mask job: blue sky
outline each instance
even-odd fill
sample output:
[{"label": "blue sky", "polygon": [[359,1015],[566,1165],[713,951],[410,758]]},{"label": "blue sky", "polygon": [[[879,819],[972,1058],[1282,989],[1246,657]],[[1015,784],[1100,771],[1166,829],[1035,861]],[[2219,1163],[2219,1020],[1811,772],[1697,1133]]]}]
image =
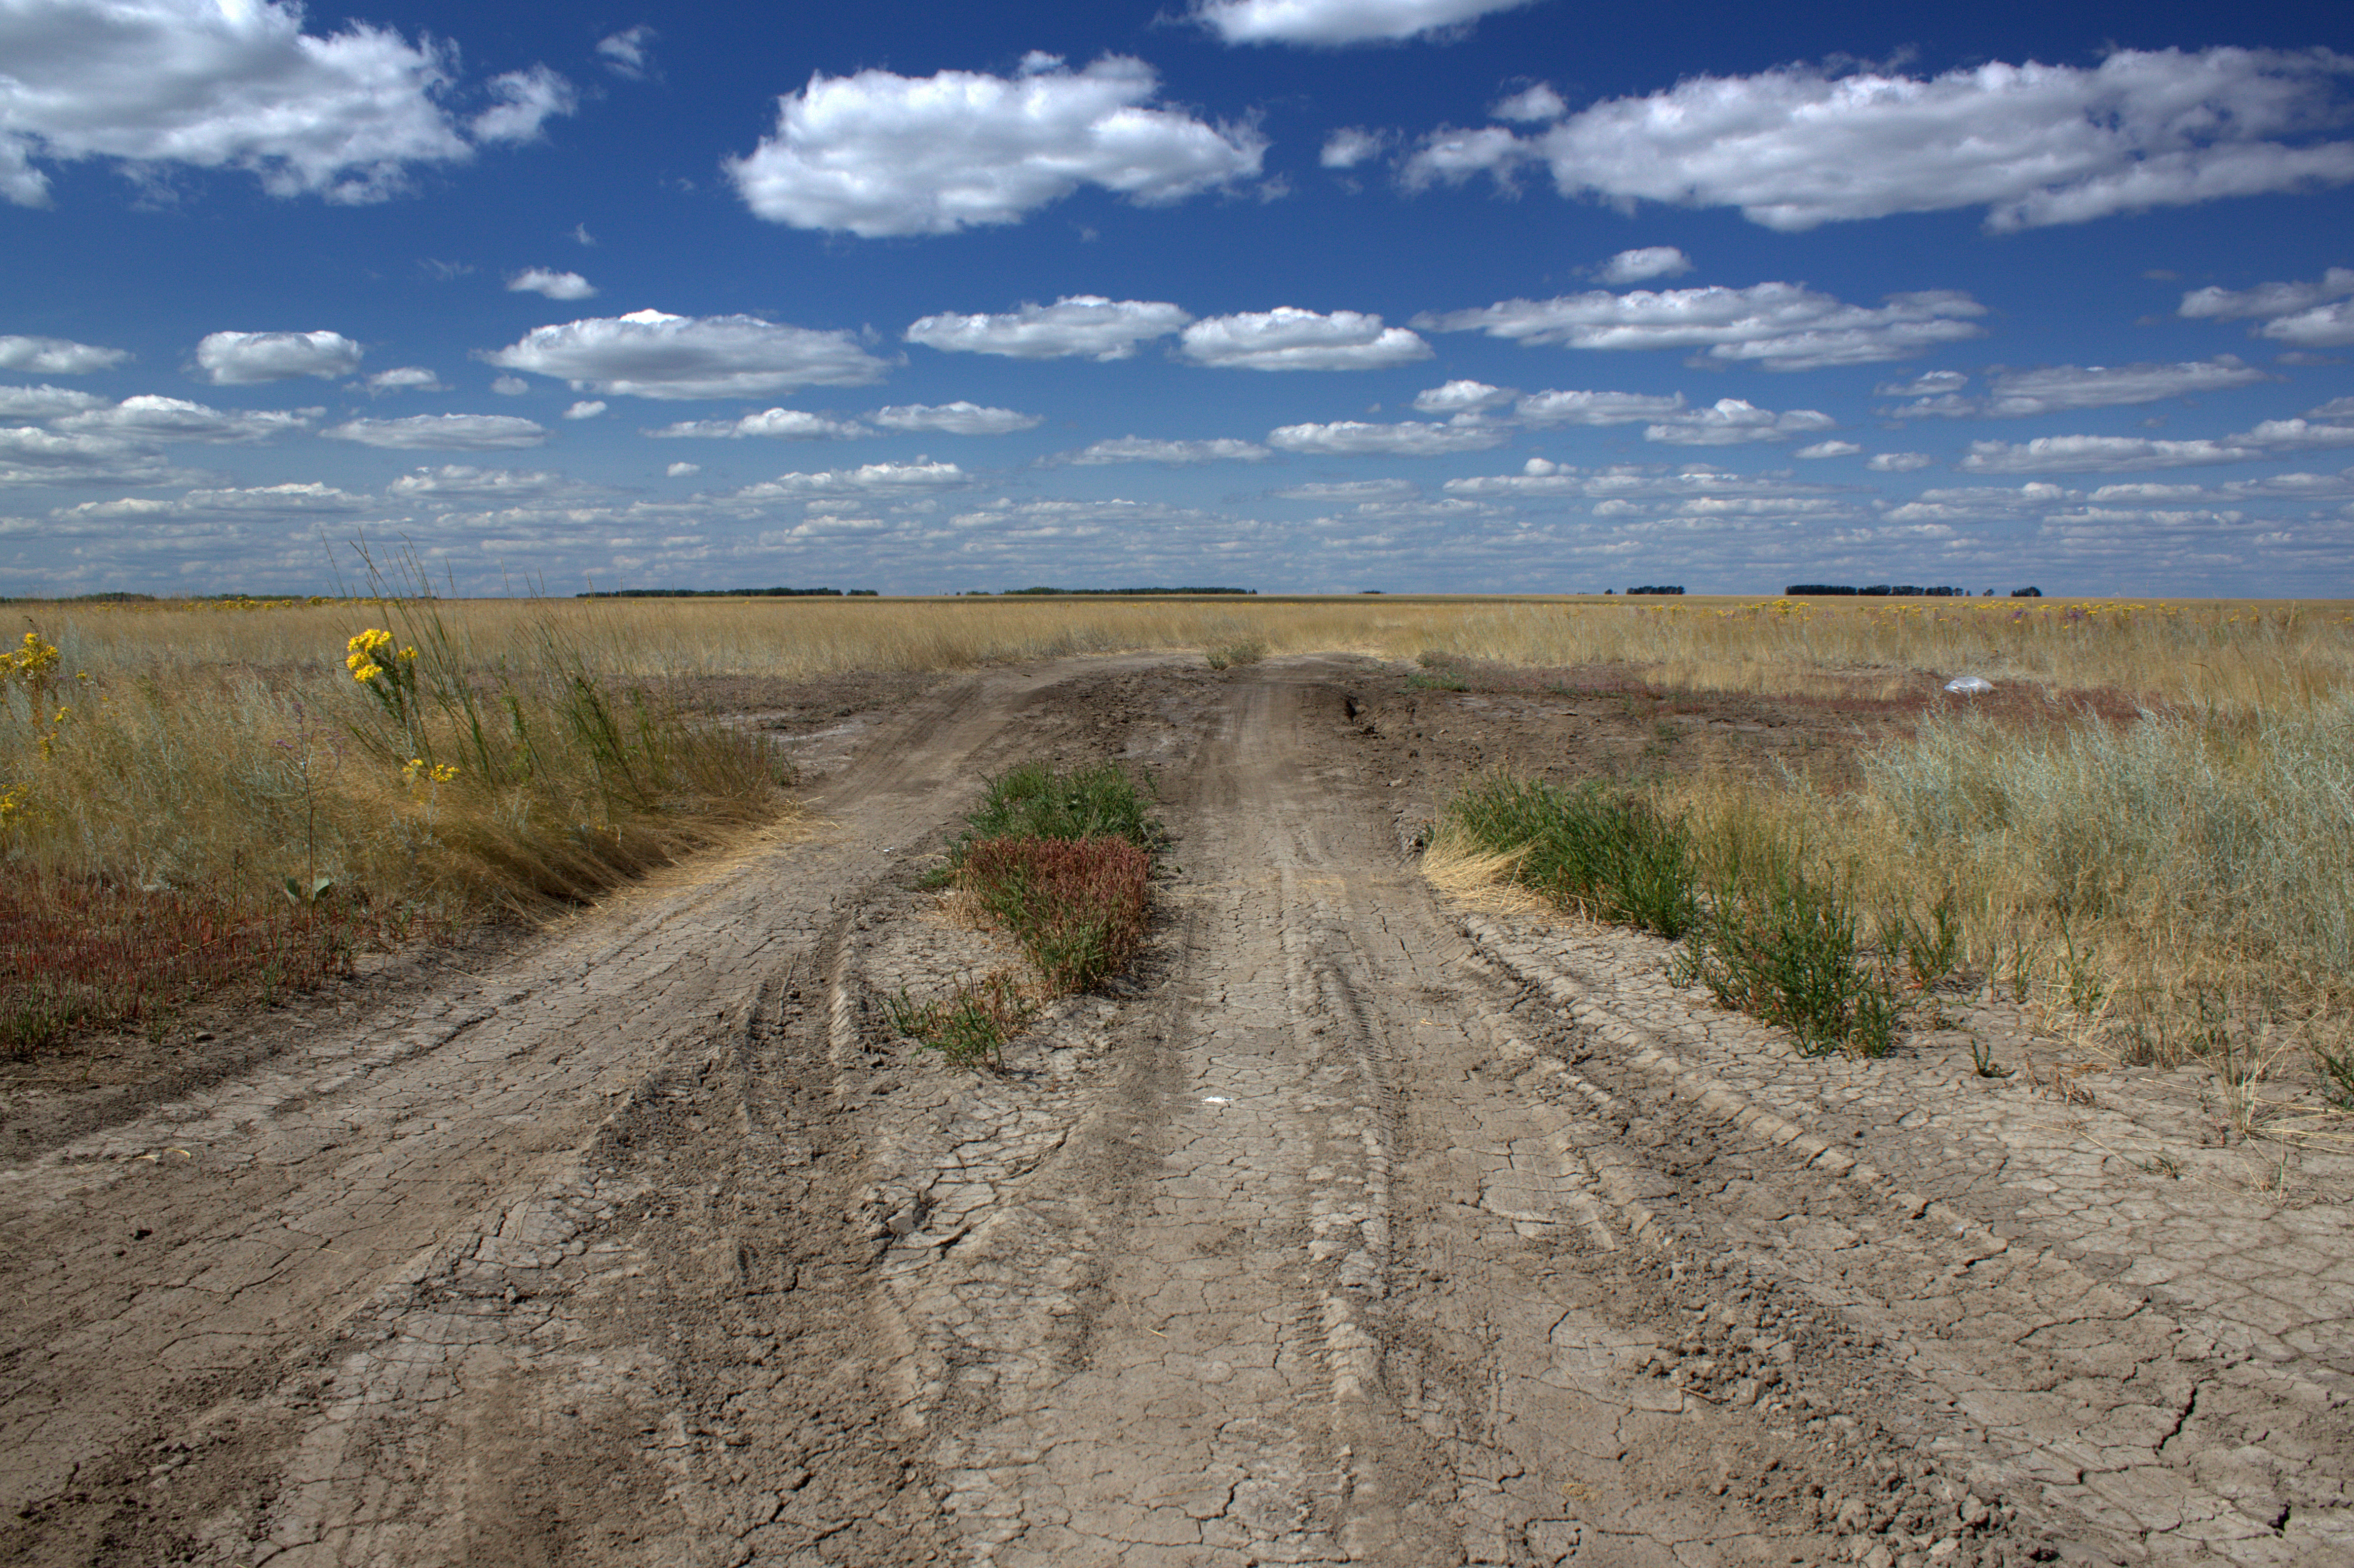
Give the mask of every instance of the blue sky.
[{"label": "blue sky", "polygon": [[1657,582],[1747,594],[1797,581],[1907,582],[2076,593],[2354,596],[2354,14],[2340,6],[1973,5],[1931,18],[1892,6],[1593,5],[1547,0],[1180,0],[970,7],[885,0],[845,8],[294,6],[260,0],[0,0],[0,593],[324,591],[349,539],[407,540],[462,589],[833,585],[919,593],[1026,586],[1235,585],[1271,590],[1582,591]]}]

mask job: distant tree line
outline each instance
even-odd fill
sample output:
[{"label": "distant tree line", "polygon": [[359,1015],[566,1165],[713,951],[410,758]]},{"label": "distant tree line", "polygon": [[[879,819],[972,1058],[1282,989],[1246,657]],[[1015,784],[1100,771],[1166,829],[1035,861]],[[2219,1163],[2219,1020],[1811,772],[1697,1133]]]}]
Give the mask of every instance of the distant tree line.
[{"label": "distant tree line", "polygon": [[1841,585],[1805,584],[1788,586],[1782,591],[1788,597],[1853,597],[1931,598],[1968,597],[1967,589],[1953,587],[1923,587],[1909,585],[1876,585],[1862,587]]},{"label": "distant tree line", "polygon": [[[1044,586],[1034,586],[1018,589],[1003,590],[1002,597],[1044,596],[1068,597],[1179,596],[1202,596],[1215,595],[1255,596],[1256,589],[1218,587],[1154,587],[1108,588],[1065,588]],[[978,596],[988,597],[984,589]]]},{"label": "distant tree line", "polygon": [[840,590],[824,587],[803,588],[773,587],[707,590],[679,588],[637,588],[615,590],[598,590],[580,593],[574,597],[595,599],[685,598],[706,597],[747,598],[760,597],[879,597],[877,589]]},{"label": "distant tree line", "polygon": [[1686,591],[1683,586],[1638,586],[1626,590],[1628,596],[1682,596]]}]

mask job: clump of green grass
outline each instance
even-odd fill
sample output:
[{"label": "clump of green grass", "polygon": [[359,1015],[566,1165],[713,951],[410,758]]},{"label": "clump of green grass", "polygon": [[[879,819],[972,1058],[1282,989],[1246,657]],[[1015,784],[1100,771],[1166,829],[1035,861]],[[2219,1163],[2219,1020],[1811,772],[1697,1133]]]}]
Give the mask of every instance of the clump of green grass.
[{"label": "clump of green grass", "polygon": [[1211,646],[1204,651],[1210,669],[1218,670],[1257,663],[1266,656],[1267,650],[1265,641],[1256,639],[1245,639]]},{"label": "clump of green grass", "polygon": [[1497,773],[1469,785],[1447,805],[1444,823],[1486,852],[1511,855],[1508,877],[1556,905],[1598,919],[1633,926],[1675,940],[1690,930],[1700,914],[1691,831],[1683,820],[1666,818],[1639,796],[1610,792],[1593,785],[1574,790]]},{"label": "clump of green grass", "polygon": [[1700,980],[1721,1003],[1787,1028],[1809,1056],[1838,1052],[1876,1058],[1892,1046],[1900,1012],[1899,991],[1883,956],[1871,953],[1861,938],[1856,905],[1834,881],[1808,874],[1797,851],[1773,845],[1745,858],[1695,926],[1678,970],[1681,980]]},{"label": "clump of green grass", "polygon": [[990,839],[1027,838],[1074,840],[1106,837],[1122,839],[1150,853],[1157,849],[1163,837],[1137,783],[1117,765],[1106,764],[1060,773],[1041,762],[1020,766],[991,779],[982,803],[968,816],[968,827],[949,851],[949,875],[962,865],[972,845]]},{"label": "clump of green grass", "polygon": [[917,1003],[904,988],[885,1001],[893,1029],[902,1036],[915,1039],[939,1052],[949,1065],[1003,1071],[1003,1046],[1018,1033],[1034,1009],[1014,977],[1001,970],[975,982],[960,983],[947,998]]}]

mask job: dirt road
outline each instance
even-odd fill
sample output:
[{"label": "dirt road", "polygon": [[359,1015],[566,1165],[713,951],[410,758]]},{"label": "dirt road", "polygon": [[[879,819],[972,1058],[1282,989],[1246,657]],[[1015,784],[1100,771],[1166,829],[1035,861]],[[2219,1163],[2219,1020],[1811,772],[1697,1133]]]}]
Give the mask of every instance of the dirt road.
[{"label": "dirt road", "polygon": [[[1294,660],[1220,673],[1137,657],[975,674],[801,739],[824,827],[683,869],[485,968],[333,1017],[260,1065],[0,1167],[2,1561],[35,1563],[1530,1563],[2354,1562],[2348,1483],[2354,1245],[2342,1210],[2130,1186],[2013,1093],[1954,1074],[1934,1044],[1882,1065],[1798,1064],[1766,1032],[1673,991],[1640,939],[1450,911],[1431,897],[1403,842],[1435,780],[1398,722],[1398,677],[1362,660]],[[1151,956],[1112,992],[1058,1004],[996,1075],[954,1072],[891,1035],[885,1003],[1006,960],[917,886],[923,862],[991,770],[1031,758],[1123,760],[1151,772],[1175,840]]]}]

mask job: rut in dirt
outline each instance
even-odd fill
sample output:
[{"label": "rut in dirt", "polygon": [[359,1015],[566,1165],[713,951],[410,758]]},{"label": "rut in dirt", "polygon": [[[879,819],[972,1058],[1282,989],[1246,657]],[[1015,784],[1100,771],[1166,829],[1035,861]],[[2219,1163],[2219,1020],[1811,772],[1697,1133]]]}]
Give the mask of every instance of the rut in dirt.
[{"label": "rut in dirt", "polygon": [[[1365,660],[1290,659],[1223,673],[1140,656],[969,674],[843,730],[847,763],[817,789],[823,832],[699,863],[485,971],[398,1002],[200,1094],[0,1171],[10,1350],[0,1370],[0,1560],[21,1563],[1257,1564],[1999,1564],[2032,1560],[2299,1562],[2335,1549],[2327,1520],[2276,1526],[2220,1492],[2179,1441],[2136,1448],[2146,1407],[2211,1443],[2180,1403],[2287,1408],[2246,1375],[2229,1384],[2171,1322],[2047,1251],[1996,1246],[1927,1197],[1871,1186],[1809,1133],[1690,1066],[1728,1028],[1659,986],[1648,957],[1449,912],[1416,874],[1397,747],[1372,747],[1361,699],[1398,677]],[[943,909],[920,875],[989,773],[1027,761],[1123,764],[1155,781],[1173,842],[1151,948],[1129,978],[1046,1009],[999,1075],[953,1071],[891,1031],[888,998],[951,985],[1008,960],[1001,944]]]}]

